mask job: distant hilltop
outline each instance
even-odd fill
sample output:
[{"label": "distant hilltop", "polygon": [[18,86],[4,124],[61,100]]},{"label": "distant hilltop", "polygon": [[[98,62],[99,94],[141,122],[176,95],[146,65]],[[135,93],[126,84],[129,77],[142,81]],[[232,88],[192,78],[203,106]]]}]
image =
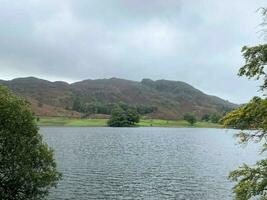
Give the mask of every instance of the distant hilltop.
[{"label": "distant hilltop", "polygon": [[45,80],[31,77],[19,78],[8,81],[0,80],[0,84],[4,85],[18,95],[26,98],[31,104],[32,109],[37,115],[44,116],[57,116],[76,117],[81,116],[81,111],[75,108],[75,104],[84,105],[92,109],[92,114],[107,114],[104,108],[112,105],[118,103],[145,108],[151,112],[143,112],[149,118],[174,119],[181,118],[186,113],[193,113],[199,117],[205,114],[211,114],[216,113],[221,114],[238,106],[237,105],[215,96],[208,95],[188,84],[180,81],[158,80],[154,81],[150,79],[144,79],[140,82],[115,78],[108,79],[86,80],[70,84],[65,82],[58,81],[52,82]]}]

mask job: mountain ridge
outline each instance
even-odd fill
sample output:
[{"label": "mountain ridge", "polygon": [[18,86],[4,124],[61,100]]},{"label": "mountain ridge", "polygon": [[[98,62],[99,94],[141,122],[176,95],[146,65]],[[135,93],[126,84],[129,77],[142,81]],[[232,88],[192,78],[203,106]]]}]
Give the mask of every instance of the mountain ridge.
[{"label": "mountain ridge", "polygon": [[49,116],[53,114],[43,112],[40,105],[38,109],[36,107],[37,104],[42,105],[60,110],[64,114],[54,113],[53,115],[58,116],[65,115],[78,116],[78,113],[65,108],[71,108],[76,98],[78,98],[85,104],[95,103],[108,104],[112,104],[122,102],[131,105],[141,105],[158,107],[156,111],[147,115],[147,117],[153,118],[172,119],[181,118],[187,112],[195,113],[199,117],[206,113],[222,113],[237,107],[237,105],[216,96],[206,94],[191,85],[181,81],[162,80],[153,80],[146,78],[139,81],[135,81],[117,78],[103,79],[88,79],[72,83],[68,83],[63,81],[50,81],[33,77],[26,77],[24,78],[18,78],[11,80],[0,80],[0,84],[4,85],[14,92],[16,94],[24,97],[34,105],[32,107],[34,112],[38,115],[42,115]]}]

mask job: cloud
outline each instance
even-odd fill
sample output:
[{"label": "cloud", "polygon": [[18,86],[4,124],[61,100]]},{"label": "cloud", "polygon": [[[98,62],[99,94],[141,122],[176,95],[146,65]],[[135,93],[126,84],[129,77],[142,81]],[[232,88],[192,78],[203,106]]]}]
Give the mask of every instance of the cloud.
[{"label": "cloud", "polygon": [[236,74],[243,61],[240,50],[243,45],[254,45],[263,41],[256,32],[260,29],[256,26],[261,22],[260,14],[255,12],[260,7],[265,6],[260,1],[238,0],[234,2],[230,0],[222,1],[202,0],[198,1],[188,0],[104,0],[100,1],[94,0],[22,0],[18,1],[2,0],[0,10],[0,79],[8,79],[23,76],[36,76],[54,80],[58,79],[72,81],[90,78],[100,78],[117,77],[138,80],[144,78],[181,80],[187,82],[208,93],[220,96],[238,103],[247,101],[252,95],[256,95],[257,83],[238,78]]}]

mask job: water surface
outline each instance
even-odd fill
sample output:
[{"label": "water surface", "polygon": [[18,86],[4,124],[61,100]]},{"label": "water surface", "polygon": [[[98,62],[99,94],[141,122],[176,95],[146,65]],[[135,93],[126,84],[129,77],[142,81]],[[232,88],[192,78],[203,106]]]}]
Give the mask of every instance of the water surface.
[{"label": "water surface", "polygon": [[237,133],[233,130],[211,129],[156,128],[54,128],[42,127],[41,132],[46,142],[55,150],[55,154],[59,169],[63,174],[63,180],[59,183],[58,188],[52,190],[48,200],[68,200],[107,199],[153,199],[210,200],[221,199],[228,200],[232,199],[231,188],[233,185],[227,178],[229,172],[245,162],[250,164],[256,162],[258,149],[255,145],[250,145],[245,148],[237,146],[232,134]]}]

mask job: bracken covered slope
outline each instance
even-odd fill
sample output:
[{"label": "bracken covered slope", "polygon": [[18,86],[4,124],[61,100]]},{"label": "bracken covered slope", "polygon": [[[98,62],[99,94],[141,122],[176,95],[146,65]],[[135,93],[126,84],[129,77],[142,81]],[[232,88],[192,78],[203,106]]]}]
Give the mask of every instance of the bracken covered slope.
[{"label": "bracken covered slope", "polygon": [[192,112],[200,117],[205,113],[222,113],[238,106],[234,104],[217,97],[208,95],[186,83],[178,81],[159,80],[155,81],[148,79],[144,79],[140,82],[114,78],[109,79],[87,80],[70,84],[63,82],[52,82],[32,77],[27,78],[20,78],[9,81],[0,80],[0,84],[7,86],[10,89],[16,94],[27,98],[32,104],[33,111],[38,115],[51,116],[79,116],[79,113],[65,110],[65,108],[71,108],[76,97],[78,97],[84,103],[89,103],[96,102],[105,104],[123,102],[130,105],[144,105],[157,107],[157,111],[153,112],[147,116],[153,118],[174,119],[181,118],[186,112]]}]

